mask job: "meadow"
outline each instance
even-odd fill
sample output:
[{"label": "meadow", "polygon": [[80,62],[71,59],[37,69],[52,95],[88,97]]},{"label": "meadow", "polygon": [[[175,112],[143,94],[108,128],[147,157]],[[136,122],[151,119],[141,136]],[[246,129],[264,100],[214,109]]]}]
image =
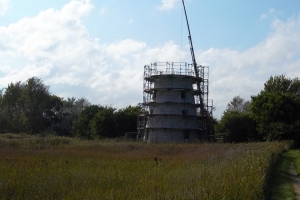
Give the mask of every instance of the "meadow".
[{"label": "meadow", "polygon": [[74,139],[58,137],[42,137],[6,134],[0,136],[0,199],[130,199],[240,199],[264,199],[268,194],[268,179],[271,167],[282,152],[290,148],[291,142],[275,142],[231,144],[206,143],[184,144],[149,144],[118,139],[114,140],[92,141],[82,141]]}]

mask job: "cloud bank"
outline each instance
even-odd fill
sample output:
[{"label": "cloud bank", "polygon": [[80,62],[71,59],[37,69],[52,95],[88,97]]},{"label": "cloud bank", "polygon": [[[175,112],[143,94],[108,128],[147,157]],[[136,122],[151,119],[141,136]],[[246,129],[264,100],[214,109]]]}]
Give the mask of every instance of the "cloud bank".
[{"label": "cloud bank", "polygon": [[211,66],[210,77],[210,94],[216,104],[215,105],[217,109],[217,116],[221,115],[227,104],[236,94],[249,100],[251,95],[256,95],[263,89],[263,85],[271,75],[276,75],[285,74],[290,77],[300,77],[300,42],[299,38],[300,32],[300,18],[291,18],[285,22],[277,19],[272,22],[273,31],[266,39],[255,46],[244,51],[240,51],[229,49],[216,49],[212,48],[201,52],[197,52],[197,60],[202,62],[206,65]]},{"label": "cloud bank", "polygon": [[9,6],[10,0],[0,0],[0,15],[4,15],[9,8]]},{"label": "cloud bank", "polygon": [[93,5],[88,1],[72,1],[59,10],[50,9],[40,12],[36,17],[24,18],[16,23],[0,27],[0,87],[6,87],[9,83],[19,81],[24,81],[33,76],[41,77],[50,88],[51,92],[60,96],[67,97],[87,97],[92,103],[101,104],[111,104],[117,107],[123,107],[130,104],[135,105],[142,100],[142,90],[143,66],[154,61],[174,60],[180,52],[179,47],[172,42],[168,42],[159,47],[150,48],[143,42],[130,39],[118,41],[108,44],[101,44],[97,38],[91,38],[88,32],[81,20],[92,11]]},{"label": "cloud bank", "polygon": [[[64,97],[85,97],[95,104],[105,105],[110,104],[115,107],[120,108],[142,102],[143,72],[143,65],[155,62],[179,61],[180,54],[183,60],[191,62],[189,47],[183,53],[180,46],[169,40],[159,46],[153,47],[142,41],[137,41],[133,39],[117,40],[110,44],[100,43],[101,39],[91,37],[82,21],[94,8],[90,1],[79,1],[73,0],[59,10],[50,9],[40,12],[36,17],[24,18],[17,22],[9,25],[0,27],[0,88],[5,87],[11,82],[24,81],[33,76],[41,77],[50,88],[51,93]],[[210,92],[209,98],[213,99],[216,109],[215,116],[219,118],[230,100],[236,95],[249,99],[251,95],[256,95],[263,87],[263,83],[272,75],[284,73],[291,77],[300,76],[300,42],[299,38],[300,32],[300,18],[293,17],[286,21],[274,20],[271,25],[273,30],[267,38],[251,48],[243,51],[232,49],[220,49],[212,48],[196,52],[198,64],[210,66],[209,78]],[[173,6],[175,1],[163,1],[163,5],[169,8]]]}]

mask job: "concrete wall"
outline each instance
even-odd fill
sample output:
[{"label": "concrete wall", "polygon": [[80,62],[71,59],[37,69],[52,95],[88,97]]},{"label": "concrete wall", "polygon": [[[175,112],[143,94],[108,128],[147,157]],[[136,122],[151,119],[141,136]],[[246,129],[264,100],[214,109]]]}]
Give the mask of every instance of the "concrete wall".
[{"label": "concrete wall", "polygon": [[150,115],[147,120],[146,127],[148,133],[145,138],[149,142],[181,142],[189,140],[190,141],[198,137],[199,124],[196,111],[193,89],[193,77],[189,76],[175,75],[163,75],[155,77],[155,81],[152,87],[153,91],[152,101],[155,103],[149,105]]}]

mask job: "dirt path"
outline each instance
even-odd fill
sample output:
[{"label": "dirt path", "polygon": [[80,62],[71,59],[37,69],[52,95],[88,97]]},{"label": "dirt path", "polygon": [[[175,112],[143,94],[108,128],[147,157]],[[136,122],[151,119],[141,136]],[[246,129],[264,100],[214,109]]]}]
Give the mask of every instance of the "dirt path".
[{"label": "dirt path", "polygon": [[295,167],[293,163],[291,163],[290,172],[293,183],[294,193],[295,191],[295,196],[297,200],[300,200],[300,181],[298,177],[297,178],[297,173]]}]

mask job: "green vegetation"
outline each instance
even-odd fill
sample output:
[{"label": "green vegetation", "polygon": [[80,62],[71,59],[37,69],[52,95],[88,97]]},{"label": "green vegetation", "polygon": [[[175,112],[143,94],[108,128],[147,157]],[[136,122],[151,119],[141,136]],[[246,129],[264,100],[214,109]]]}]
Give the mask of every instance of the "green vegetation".
[{"label": "green vegetation", "polygon": [[127,132],[136,132],[136,120],[140,107],[136,106],[129,106],[123,109],[118,110],[109,106],[91,105],[87,99],[83,98],[77,99],[75,97],[64,99],[49,93],[49,86],[46,86],[41,79],[33,77],[24,82],[18,82],[9,84],[5,89],[0,89],[0,133],[25,133],[29,134],[54,133],[59,136],[74,136],[87,139],[110,138],[123,136]]},{"label": "green vegetation", "polygon": [[228,104],[227,108],[224,112],[219,122],[216,126],[216,135],[221,138],[226,142],[241,142],[262,141],[285,140],[294,140],[296,144],[300,144],[300,95],[300,80],[297,78],[291,79],[282,74],[278,76],[271,76],[268,81],[264,84],[264,88],[260,93],[255,96],[251,96],[251,101],[246,101],[239,96],[235,96],[232,101]]},{"label": "green vegetation", "polygon": [[297,150],[292,150],[294,161],[295,166],[298,178],[299,176],[300,178],[300,151],[299,149]]},{"label": "green vegetation", "polygon": [[[6,88],[0,89],[0,133],[21,133],[34,134],[51,133],[60,136],[66,136],[75,137],[83,139],[92,139],[115,138],[124,136],[126,132],[136,132],[137,116],[139,112],[142,108],[138,106],[129,106],[118,110],[112,106],[92,105],[87,99],[83,98],[77,99],[75,97],[64,99],[49,93],[49,86],[44,85],[43,80],[33,77],[24,82],[18,82],[9,84]],[[239,96],[235,96],[228,104],[220,120],[215,119],[210,115],[213,128],[213,133],[217,139],[226,142],[240,142],[293,140],[295,143],[300,145],[300,80],[297,78],[292,79],[282,75],[272,76],[266,82],[263,89],[259,94],[251,96],[251,100],[247,101]]]},{"label": "green vegetation", "polygon": [[291,162],[292,163],[294,159],[294,154],[295,150],[291,150],[289,151],[284,153],[279,156],[278,161],[274,167],[271,172],[272,176],[270,176],[267,193],[268,199],[276,200],[287,199],[295,199],[294,193],[293,184],[290,173]]},{"label": "green vegetation", "polygon": [[290,170],[292,164],[295,165],[296,170],[298,178],[299,178],[300,172],[300,150],[298,149],[292,149],[280,155],[278,162],[274,166],[271,171],[272,176],[270,176],[270,178],[268,182],[268,188],[267,193],[269,197],[268,199],[280,200],[283,199],[296,199],[295,197],[293,185],[293,181],[291,177]]},{"label": "green vegetation", "polygon": [[275,142],[236,144],[148,144],[137,142],[131,142],[120,140],[107,140],[83,141],[61,137],[42,137],[22,135],[7,134],[0,136],[0,189],[1,199],[130,199],[265,199],[267,179],[270,175],[270,167],[276,160],[280,153],[290,148],[290,142]]},{"label": "green vegetation", "polygon": [[78,137],[88,139],[113,138],[124,136],[125,132],[136,132],[137,127],[136,126],[138,112],[139,114],[140,107],[135,107],[129,106],[124,109],[119,109],[117,112],[114,108],[106,106],[104,107],[102,106],[92,105],[87,107],[82,111],[78,117],[73,123],[73,133]]}]

